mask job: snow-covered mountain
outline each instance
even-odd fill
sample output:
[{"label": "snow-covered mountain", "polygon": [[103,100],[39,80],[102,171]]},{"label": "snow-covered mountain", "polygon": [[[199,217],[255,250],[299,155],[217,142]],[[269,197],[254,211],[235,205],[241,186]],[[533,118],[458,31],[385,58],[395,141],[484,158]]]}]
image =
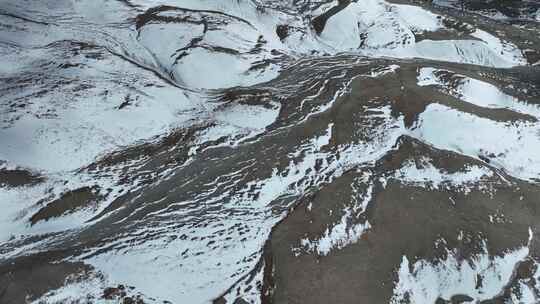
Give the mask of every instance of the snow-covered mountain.
[{"label": "snow-covered mountain", "polygon": [[0,303],[486,303],[538,303],[540,298],[538,233],[540,220],[540,6],[531,1],[516,1],[509,7],[490,1],[310,0],[6,0],[0,2]]}]

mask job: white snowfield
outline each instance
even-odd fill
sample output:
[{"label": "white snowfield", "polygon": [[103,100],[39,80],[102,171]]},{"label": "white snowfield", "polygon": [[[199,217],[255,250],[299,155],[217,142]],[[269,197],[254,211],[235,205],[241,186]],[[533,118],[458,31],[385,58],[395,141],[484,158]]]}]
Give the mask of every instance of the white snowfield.
[{"label": "white snowfield", "polygon": [[[460,111],[441,104],[430,104],[421,115],[416,127],[411,131],[411,135],[430,143],[439,148],[453,151],[473,157],[489,157],[491,164],[505,171],[512,176],[527,180],[534,180],[540,178],[540,149],[540,122],[521,121],[511,122],[499,122]],[[493,85],[483,81],[457,74],[458,80],[457,85],[453,86],[446,83],[436,75],[437,70],[432,68],[422,68],[419,73],[418,84],[422,86],[429,85],[441,86],[443,91],[458,98],[463,101],[477,106],[494,109],[505,109],[532,116],[540,120],[540,106],[528,103],[517,98],[506,94]]]},{"label": "white snowfield", "polygon": [[[16,188],[0,187],[0,242],[51,232],[69,233],[92,223],[86,222],[105,209],[124,189],[119,184],[121,167],[96,177],[83,169],[113,152],[144,143],[154,143],[176,131],[202,125],[211,126],[195,134],[196,147],[223,138],[222,145],[234,146],[258,136],[278,119],[282,106],[277,99],[265,105],[225,104],[214,101],[221,89],[259,85],[278,77],[285,65],[305,57],[344,53],[377,58],[419,58],[504,68],[527,64],[517,46],[479,29],[473,32],[474,40],[416,40],[415,34],[445,29],[440,17],[416,6],[390,4],[381,0],[355,1],[330,19],[319,36],[309,24],[310,18],[330,9],[337,1],[300,14],[289,1],[272,1],[281,9],[270,7],[261,10],[256,1],[220,0],[132,0],[133,8],[120,1],[55,0],[29,4],[17,1],[4,4],[4,9],[34,22],[0,14],[0,23],[13,24],[11,28],[0,28],[0,78],[10,80],[0,82],[0,166],[25,169],[45,177],[43,184]],[[274,169],[269,177],[250,182],[245,189],[224,191],[223,196],[176,202],[178,206],[194,204],[204,207],[232,197],[223,207],[226,212],[243,205],[248,215],[223,215],[213,218],[215,225],[186,231],[187,238],[164,243],[165,237],[176,238],[178,231],[169,232],[167,225],[177,225],[176,218],[160,227],[150,227],[132,234],[158,232],[161,238],[102,254],[95,247],[85,256],[72,257],[72,261],[82,260],[95,268],[95,277],[84,281],[73,280],[60,289],[49,292],[34,303],[59,303],[73,301],[84,295],[101,296],[103,288],[123,284],[135,286],[149,304],[168,300],[174,303],[210,303],[254,269],[272,227],[284,217],[272,214],[271,203],[278,198],[297,196],[360,165],[372,164],[390,151],[400,136],[408,135],[440,148],[475,157],[496,154],[490,164],[517,178],[532,180],[540,177],[540,122],[500,123],[439,104],[431,104],[421,115],[413,129],[406,129],[402,117],[394,118],[389,107],[377,108],[374,117],[383,122],[370,126],[371,140],[340,148],[338,152],[329,152],[324,149],[332,140],[332,126],[298,147],[296,152],[286,156],[291,161],[285,170]],[[506,281],[510,267],[528,255],[528,247],[523,247],[487,265],[487,252],[474,261],[480,266],[462,265],[451,256],[439,266],[420,261],[414,264],[415,274],[410,274],[407,256],[403,259],[395,292],[395,302],[407,292],[419,303],[434,296],[447,295],[469,283],[470,276],[480,271],[497,283],[491,287],[500,291]],[[28,223],[30,216],[40,208],[35,203],[42,199],[50,201],[68,191],[94,184],[111,191],[107,202],[34,225]],[[540,109],[499,91],[496,87],[476,79],[467,78],[449,93],[466,102],[488,108],[504,108],[540,118]],[[340,221],[315,240],[302,240],[303,254],[312,253],[324,256],[355,242],[371,227],[369,221],[349,226],[355,209],[345,211]],[[423,169],[404,167],[397,178],[407,182],[440,187],[447,185],[462,186],[479,181],[493,172],[481,167],[470,167],[459,173],[447,174],[427,164]],[[245,234],[233,233],[220,237],[212,248],[203,240],[225,228],[239,226],[247,226]],[[434,73],[434,68],[420,70],[419,85],[445,85]],[[46,242],[0,254],[0,260],[46,248]],[[425,284],[450,283],[437,285],[438,294],[425,294]],[[291,30],[282,40],[275,31],[283,24]],[[144,218],[158,222],[164,217],[156,212]],[[395,72],[399,67],[395,65],[373,77]],[[161,5],[174,7],[150,13],[146,11]],[[136,17],[145,12],[148,18],[135,26]],[[256,199],[246,194],[253,188],[260,194]],[[178,210],[176,216],[189,218],[192,214]],[[219,184],[217,179],[207,192],[217,191]],[[369,193],[364,193],[363,210],[369,202]],[[247,298],[259,301],[258,295],[248,294]],[[182,256],[188,250],[201,254]]]},{"label": "white snowfield", "polygon": [[[274,29],[281,24],[302,28],[306,26],[299,17],[270,9],[260,13],[252,2],[204,1],[136,1],[137,5],[149,8],[158,5],[177,5],[184,10],[168,10],[154,14],[162,17],[185,18],[188,13],[185,9],[206,11],[195,15],[189,23],[151,21],[139,28],[111,29],[108,24],[96,26],[96,32],[81,31],[80,25],[59,20],[57,25],[42,26],[31,24],[25,33],[8,36],[14,43],[31,45],[38,48],[18,48],[4,52],[9,56],[5,59],[14,64],[3,67],[3,77],[15,77],[39,64],[51,64],[47,58],[53,57],[67,64],[84,60],[84,65],[58,70],[51,67],[40,68],[43,75],[48,75],[46,81],[39,87],[29,87],[21,97],[21,91],[11,90],[1,98],[8,100],[29,98],[43,89],[60,84],[67,77],[76,77],[79,82],[32,98],[32,103],[24,109],[25,114],[4,110],[11,121],[15,114],[21,118],[1,126],[0,138],[5,145],[0,152],[0,157],[17,166],[50,172],[76,169],[88,164],[105,153],[165,134],[176,128],[189,126],[195,122],[212,120],[212,107],[206,102],[204,94],[194,94],[155,78],[154,73],[133,66],[118,56],[107,54],[105,60],[86,60],[82,54],[74,58],[62,51],[62,46],[55,48],[49,45],[61,39],[105,43],[103,47],[128,57],[155,71],[167,79],[173,80],[189,88],[220,88],[241,85],[245,86],[269,80],[277,76],[280,68],[273,62],[250,71],[254,64],[274,58],[270,51],[277,50],[294,57],[320,52],[324,53],[355,52],[361,55],[407,58],[414,57],[501,67],[524,64],[523,56],[515,46],[479,29],[473,35],[481,40],[437,41],[424,40],[416,44],[414,32],[433,31],[444,28],[438,16],[417,7],[404,5],[391,5],[383,1],[373,0],[354,2],[329,20],[320,37],[308,28],[300,35],[296,33],[281,42]],[[103,18],[110,20],[117,11],[112,9],[97,13],[98,8],[87,1],[67,6],[65,17],[76,16],[91,24]],[[197,47],[185,50],[185,56],[175,59],[193,40],[200,40]],[[112,110],[120,105],[128,95],[132,105],[117,111]],[[91,88],[76,93],[81,84],[88,84]],[[202,20],[209,23],[206,32]],[[24,9],[13,4],[15,11]],[[128,14],[123,6],[118,11]],[[63,159],[62,163],[54,161],[58,157]],[[44,15],[47,9],[38,7]],[[156,85],[147,88],[150,81]],[[225,26],[215,25],[224,21]],[[363,34],[368,38],[361,42]],[[231,51],[212,51],[226,49]]]}]

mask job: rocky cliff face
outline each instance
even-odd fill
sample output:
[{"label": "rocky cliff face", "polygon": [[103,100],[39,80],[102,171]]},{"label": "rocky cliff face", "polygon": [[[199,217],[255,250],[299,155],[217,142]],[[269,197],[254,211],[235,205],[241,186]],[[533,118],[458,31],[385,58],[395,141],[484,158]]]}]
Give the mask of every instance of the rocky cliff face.
[{"label": "rocky cliff face", "polygon": [[540,7],[535,1],[435,1],[181,0],[87,0],[29,1],[0,1],[0,259],[0,303],[537,303],[540,297],[538,236],[540,219]]}]

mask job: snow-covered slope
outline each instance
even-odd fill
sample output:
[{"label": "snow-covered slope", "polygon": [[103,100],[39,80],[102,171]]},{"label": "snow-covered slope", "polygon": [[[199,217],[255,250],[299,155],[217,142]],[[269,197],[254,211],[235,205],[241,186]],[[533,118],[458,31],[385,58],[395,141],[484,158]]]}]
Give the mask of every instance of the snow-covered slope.
[{"label": "snow-covered slope", "polygon": [[[321,276],[349,260],[332,260],[348,251],[367,257],[364,247],[371,236],[385,240],[379,220],[392,212],[384,208],[381,218],[374,208],[392,201],[395,182],[412,198],[418,192],[448,192],[455,207],[472,195],[488,194],[500,200],[513,200],[509,193],[516,189],[518,197],[535,197],[540,178],[539,75],[514,31],[529,29],[494,30],[475,19],[436,9],[380,0],[349,1],[177,0],[43,0],[0,1],[0,220],[0,303],[117,303],[205,303],[238,300],[282,303],[286,288],[311,280],[287,281],[285,255],[289,254],[301,264],[325,260]],[[476,300],[490,299],[501,293],[532,304],[540,293],[530,285],[538,279],[535,274],[521,280],[529,294],[503,290],[512,283],[515,266],[527,258],[535,261],[536,202],[523,201],[528,217],[508,214],[515,221],[504,250],[491,250],[489,237],[477,242],[483,249],[463,257],[449,244],[441,256],[421,256],[436,240],[383,251],[380,261],[362,260],[360,265],[385,265],[373,282],[387,282],[387,290],[354,289],[344,303],[367,290],[389,302],[447,300],[461,291]],[[470,292],[470,280],[481,272],[493,285]],[[273,235],[281,225],[294,227],[294,235],[274,240]],[[417,158],[394,155],[405,147],[420,154]],[[496,221],[468,219],[487,231]],[[438,154],[459,155],[462,167],[446,160]],[[526,246],[520,241],[524,227],[532,231]],[[312,292],[321,280],[298,289]],[[346,276],[349,283],[362,282],[361,276]],[[540,47],[532,39],[527,52]],[[296,218],[305,209],[306,224]],[[332,290],[340,275],[324,287]],[[433,220],[429,230],[443,229]],[[438,242],[453,234],[442,231]],[[421,211],[411,209],[410,214],[422,217]]]}]

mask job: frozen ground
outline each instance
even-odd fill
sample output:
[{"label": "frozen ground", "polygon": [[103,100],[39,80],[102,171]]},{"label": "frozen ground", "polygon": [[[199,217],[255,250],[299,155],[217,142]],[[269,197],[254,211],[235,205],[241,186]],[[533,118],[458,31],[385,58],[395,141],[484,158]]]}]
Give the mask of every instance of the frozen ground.
[{"label": "frozen ground", "polygon": [[454,1],[392,1],[136,0],[24,1],[0,1],[0,210],[0,303],[281,303],[453,303],[491,301],[506,303],[536,303],[540,300],[538,254],[540,158],[540,35],[538,6],[525,1],[509,8],[479,6],[472,1],[462,8]]}]

